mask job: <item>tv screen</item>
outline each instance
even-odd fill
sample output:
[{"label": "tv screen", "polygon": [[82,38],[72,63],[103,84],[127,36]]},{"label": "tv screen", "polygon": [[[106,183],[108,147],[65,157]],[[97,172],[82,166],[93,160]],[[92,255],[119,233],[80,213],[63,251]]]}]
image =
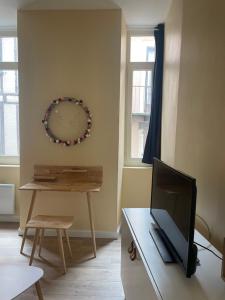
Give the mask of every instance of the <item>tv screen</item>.
[{"label": "tv screen", "polygon": [[196,180],[193,178],[183,173],[176,170],[157,159],[154,158],[153,167],[152,190],[150,211],[153,218],[163,235],[165,236],[169,243],[176,261],[183,265],[186,271],[186,275],[190,277],[193,270],[193,257],[195,249],[193,249],[193,244],[195,220],[196,196]]}]

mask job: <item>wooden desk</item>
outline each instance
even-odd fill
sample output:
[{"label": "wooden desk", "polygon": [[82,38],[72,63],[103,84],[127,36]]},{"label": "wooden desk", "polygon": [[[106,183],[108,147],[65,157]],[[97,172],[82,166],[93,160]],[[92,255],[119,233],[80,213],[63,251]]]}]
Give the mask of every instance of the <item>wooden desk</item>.
[{"label": "wooden desk", "polygon": [[[31,218],[35,203],[36,195],[38,191],[50,191],[77,192],[86,193],[90,223],[92,237],[93,247],[94,256],[96,257],[96,245],[94,224],[93,217],[93,212],[91,198],[91,192],[99,192],[102,184],[102,178],[103,174],[102,167],[95,167],[61,166],[56,166],[34,165],[34,178],[43,178],[39,180],[34,180],[20,187],[19,190],[28,191],[32,191],[32,196],[30,205],[27,217],[26,224]],[[22,253],[27,233],[28,228],[25,228],[21,248],[19,253]],[[44,177],[49,178],[49,181],[39,181],[44,179]]]}]

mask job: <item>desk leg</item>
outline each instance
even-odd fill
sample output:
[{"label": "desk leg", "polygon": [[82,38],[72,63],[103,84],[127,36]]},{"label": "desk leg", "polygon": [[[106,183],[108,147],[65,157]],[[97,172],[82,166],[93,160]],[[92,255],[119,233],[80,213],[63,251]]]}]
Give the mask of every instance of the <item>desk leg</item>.
[{"label": "desk leg", "polygon": [[41,256],[42,244],[44,236],[44,229],[43,227],[40,231],[39,240],[39,249],[38,256],[40,257]]},{"label": "desk leg", "polygon": [[92,238],[93,247],[94,257],[96,257],[96,245],[95,232],[93,218],[93,212],[91,199],[90,194],[90,192],[87,192],[87,199],[89,214],[90,223]]},{"label": "desk leg", "polygon": [[35,234],[33,244],[31,255],[29,264],[31,267],[33,260],[34,256],[36,248],[36,247],[38,240],[40,232],[40,230],[41,229],[37,228]]},{"label": "desk leg", "polygon": [[[32,194],[32,197],[29,209],[27,218],[26,223],[26,225],[31,218],[34,206],[36,195],[36,190],[34,190]],[[27,230],[29,230],[25,227],[24,231],[23,238],[20,251],[21,255],[23,253],[24,243],[25,245],[25,241],[27,234]]]},{"label": "desk leg", "polygon": [[35,285],[38,297],[39,300],[44,300],[41,288],[40,283],[39,281],[35,283]]},{"label": "desk leg", "polygon": [[57,234],[58,238],[59,248],[61,258],[63,265],[64,274],[66,274],[66,267],[65,258],[63,244],[62,237],[62,233],[60,229],[57,229]]}]

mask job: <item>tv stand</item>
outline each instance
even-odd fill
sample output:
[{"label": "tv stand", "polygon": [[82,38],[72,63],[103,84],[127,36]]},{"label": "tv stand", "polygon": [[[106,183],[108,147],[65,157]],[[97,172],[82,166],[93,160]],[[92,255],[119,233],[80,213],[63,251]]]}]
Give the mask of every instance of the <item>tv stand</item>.
[{"label": "tv stand", "polygon": [[[208,251],[202,249],[198,253],[198,258],[200,259],[201,265],[197,267],[196,273],[190,278],[186,278],[185,273],[181,266],[177,264],[164,263],[149,232],[151,223],[155,222],[151,218],[149,209],[139,209],[132,208],[123,210],[121,233],[122,238],[121,265],[121,276],[125,294],[127,300],[175,300],[179,299],[186,300],[225,300],[225,284],[221,277],[221,261]],[[207,246],[208,242],[196,231],[195,236],[195,241]],[[211,249],[221,255],[212,245]]]},{"label": "tv stand", "polygon": [[169,249],[168,243],[161,230],[156,224],[152,223],[151,223],[150,227],[149,232],[154,242],[156,247],[158,250],[161,257],[165,264],[166,263],[176,263],[176,261],[173,255]]}]

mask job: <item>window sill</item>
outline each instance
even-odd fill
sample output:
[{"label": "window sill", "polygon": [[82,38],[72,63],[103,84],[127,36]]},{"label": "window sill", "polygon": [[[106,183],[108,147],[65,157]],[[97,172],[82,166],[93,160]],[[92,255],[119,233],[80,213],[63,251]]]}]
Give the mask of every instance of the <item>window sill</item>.
[{"label": "window sill", "polygon": [[5,165],[9,166],[12,165],[12,166],[19,165],[20,163],[20,157],[18,156],[5,156],[1,155],[0,158],[0,165],[4,166]]},{"label": "window sill", "polygon": [[126,170],[130,171],[134,170],[141,171],[141,170],[145,171],[152,170],[152,165],[148,164],[141,163],[138,163],[134,164],[128,164],[123,166],[123,169]]},{"label": "window sill", "polygon": [[149,169],[152,169],[152,165],[147,166],[143,166],[139,165],[141,166],[123,166],[123,169],[147,169],[145,170]]},{"label": "window sill", "polygon": [[5,168],[3,167],[10,168],[20,168],[20,164],[0,164],[0,168]]},{"label": "window sill", "polygon": [[140,168],[147,169],[152,167],[152,165],[144,163],[142,163],[141,159],[127,159],[126,161],[125,159],[124,166],[126,168]]}]

